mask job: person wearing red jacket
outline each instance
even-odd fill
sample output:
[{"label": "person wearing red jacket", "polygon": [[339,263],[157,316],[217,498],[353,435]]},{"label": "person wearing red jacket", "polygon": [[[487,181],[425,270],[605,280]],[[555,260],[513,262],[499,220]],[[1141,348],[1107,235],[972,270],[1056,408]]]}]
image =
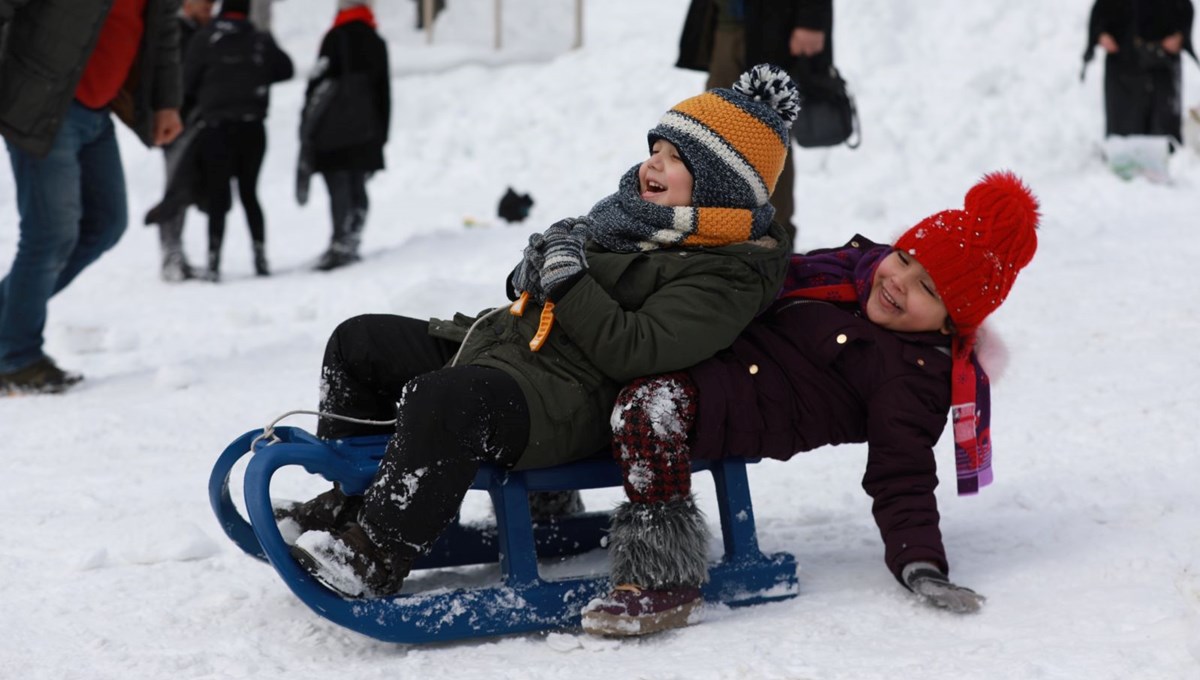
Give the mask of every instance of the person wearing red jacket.
[{"label": "person wearing red jacket", "polygon": [[0,133],[5,138],[15,181],[20,235],[13,265],[0,283],[0,393],[60,393],[80,381],[82,376],[62,370],[42,351],[49,299],[70,284],[82,271],[118,242],[127,225],[126,189],[122,164],[110,111],[117,114],[148,147],[169,144],[183,131],[179,113],[181,102],[178,0],[0,0]]}]

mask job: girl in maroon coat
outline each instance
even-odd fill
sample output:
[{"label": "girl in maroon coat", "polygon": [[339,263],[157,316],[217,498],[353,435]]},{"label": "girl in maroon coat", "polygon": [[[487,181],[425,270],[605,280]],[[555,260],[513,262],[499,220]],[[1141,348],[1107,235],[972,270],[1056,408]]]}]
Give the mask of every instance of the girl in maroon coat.
[{"label": "girl in maroon coat", "polygon": [[887,247],[857,236],[845,246],[794,256],[780,300],[750,325],[729,349],[687,371],[636,380],[623,390],[613,411],[614,454],[623,469],[628,500],[614,512],[609,540],[614,591],[584,607],[583,628],[606,635],[638,635],[684,625],[701,601],[700,585],[707,580],[707,526],[690,493],[690,459],[735,456],[788,459],[798,452],[832,444],[867,442],[869,453],[862,486],[874,499],[873,512],[885,545],[885,561],[897,580],[928,604],[960,613],[977,611],[985,598],[950,582],[934,492],[938,482],[933,448],[952,413],[959,494],[972,494],[991,481],[988,380],[975,355],[979,325],[1003,302],[1020,271],[1036,251],[1037,201],[1025,185],[1011,173],[988,174],[966,194],[963,210],[947,210],[926,218]]}]

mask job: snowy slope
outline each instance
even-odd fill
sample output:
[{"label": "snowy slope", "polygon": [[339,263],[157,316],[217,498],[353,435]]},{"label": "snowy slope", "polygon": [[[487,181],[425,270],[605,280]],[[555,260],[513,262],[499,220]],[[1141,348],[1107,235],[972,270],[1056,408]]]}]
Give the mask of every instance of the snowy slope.
[{"label": "snowy slope", "polygon": [[[1009,344],[1012,364],[993,390],[997,483],[975,498],[957,499],[951,482],[939,491],[954,577],[990,597],[982,614],[961,619],[916,605],[883,567],[881,545],[859,482],[865,455],[860,446],[830,449],[750,469],[762,546],[798,556],[802,594],[792,601],[748,609],[711,611],[703,625],[641,641],[605,642],[566,632],[416,648],[379,643],[335,627],[301,605],[268,568],[241,554],[224,538],[207,505],[205,486],[213,460],[231,439],[289,409],[313,406],[324,339],[342,318],[369,311],[425,316],[477,310],[503,301],[503,281],[530,230],[589,209],[645,151],[644,133],[669,105],[701,89],[704,75],[671,68],[686,0],[595,0],[586,5],[584,49],[571,52],[573,0],[508,0],[502,53],[492,52],[492,1],[452,0],[431,46],[412,29],[412,2],[380,0],[379,19],[392,51],[394,116],[387,171],[373,179],[363,264],[324,276],[307,270],[329,237],[327,202],[319,180],[305,209],[291,198],[302,80],[273,90],[266,166],[260,187],[275,277],[254,279],[241,210],[235,207],[225,245],[226,279],[219,285],[157,281],[157,234],[136,224],[161,191],[161,157],[121,132],[134,223],[120,244],[51,304],[47,351],[89,379],[68,396],[0,399],[0,458],[5,472],[0,501],[0,678],[282,678],[894,678],[1200,678],[1200,474],[1192,422],[1200,404],[1200,365],[1194,350],[1200,326],[1199,262],[1200,160],[1190,151],[1172,159],[1172,185],[1119,181],[1101,166],[1094,151],[1102,129],[1099,66],[1078,80],[1089,1],[838,0],[836,34],[839,65],[857,94],[865,134],[862,148],[799,152],[797,192],[800,250],[840,243],[856,231],[885,240],[929,213],[960,204],[965,189],[987,170],[1009,167],[1027,179],[1043,201],[1042,249],[993,323]],[[285,0],[276,8],[276,37],[306,73],[333,9],[331,0]],[[536,200],[530,221],[516,228],[492,223],[496,201],[510,184]],[[10,174],[0,170],[0,262],[9,263],[17,241]],[[296,474],[279,480],[277,495],[301,499],[323,485]],[[193,213],[185,239],[195,260],[204,249],[204,222]],[[1200,70],[1185,64],[1185,102],[1200,101]],[[586,493],[592,508],[614,504],[617,489]],[[943,469],[954,465],[947,437],[938,452]],[[700,480],[701,502],[715,516],[710,486]],[[471,494],[465,512],[482,516],[485,502]],[[581,566],[604,567],[599,553]]]}]

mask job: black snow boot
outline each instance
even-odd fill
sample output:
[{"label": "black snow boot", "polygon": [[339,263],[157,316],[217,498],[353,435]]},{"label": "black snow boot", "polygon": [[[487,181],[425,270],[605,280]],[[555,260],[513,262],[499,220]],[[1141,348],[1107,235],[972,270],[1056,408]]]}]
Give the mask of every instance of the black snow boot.
[{"label": "black snow boot", "polygon": [[324,531],[336,534],[357,521],[358,513],[362,506],[363,499],[362,495],[350,496],[343,493],[340,486],[335,484],[333,488],[305,502],[294,502],[274,507],[274,516],[286,538],[289,534],[296,537],[308,531]]},{"label": "black snow boot", "polygon": [[253,242],[254,266],[255,272],[257,276],[264,277],[269,276],[270,272],[265,254],[265,244],[260,241]]},{"label": "black snow boot", "polygon": [[319,258],[317,263],[313,268],[318,271],[328,271],[342,267],[351,264],[360,260],[356,246],[338,242],[334,242]]},{"label": "black snow boot", "polygon": [[83,375],[64,371],[57,366],[53,360],[48,357],[44,357],[31,365],[9,373],[0,373],[0,396],[30,394],[55,394],[63,392],[83,380]]},{"label": "black snow boot", "polygon": [[346,530],[336,534],[320,531],[308,532],[302,535],[291,549],[291,554],[304,569],[331,589],[347,598],[369,598],[395,595],[401,590],[404,579],[411,569],[412,559],[394,557],[374,542],[360,524],[351,524]]},{"label": "black snow boot", "polygon": [[220,252],[215,250],[209,250],[207,260],[207,268],[202,278],[207,281],[215,283],[220,281]]}]

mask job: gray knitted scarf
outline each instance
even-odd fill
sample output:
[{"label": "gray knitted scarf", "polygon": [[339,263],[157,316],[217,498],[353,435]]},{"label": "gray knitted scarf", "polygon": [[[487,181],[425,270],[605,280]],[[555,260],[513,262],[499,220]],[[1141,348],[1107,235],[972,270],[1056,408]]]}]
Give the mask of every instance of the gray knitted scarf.
[{"label": "gray knitted scarf", "polygon": [[[640,197],[638,175],[639,165],[635,165],[622,176],[617,192],[599,201],[586,216],[561,221],[573,232],[581,226],[589,238],[610,252],[625,253],[643,252],[671,246],[698,247],[717,247],[761,238],[767,234],[775,210],[769,203],[754,209],[724,208],[664,207],[646,201]],[[541,246],[541,235],[533,234],[523,257],[509,277],[514,290],[527,292],[536,300],[541,301],[546,298],[539,279],[545,256]]]},{"label": "gray knitted scarf", "polygon": [[667,207],[645,201],[640,197],[638,174],[640,164],[634,166],[622,176],[617,192],[601,200],[592,208],[587,217],[590,224],[588,234],[591,239],[612,252],[638,252],[673,246],[720,246],[759,238],[766,235],[774,215],[774,209],[769,203],[754,209],[726,208]]}]

